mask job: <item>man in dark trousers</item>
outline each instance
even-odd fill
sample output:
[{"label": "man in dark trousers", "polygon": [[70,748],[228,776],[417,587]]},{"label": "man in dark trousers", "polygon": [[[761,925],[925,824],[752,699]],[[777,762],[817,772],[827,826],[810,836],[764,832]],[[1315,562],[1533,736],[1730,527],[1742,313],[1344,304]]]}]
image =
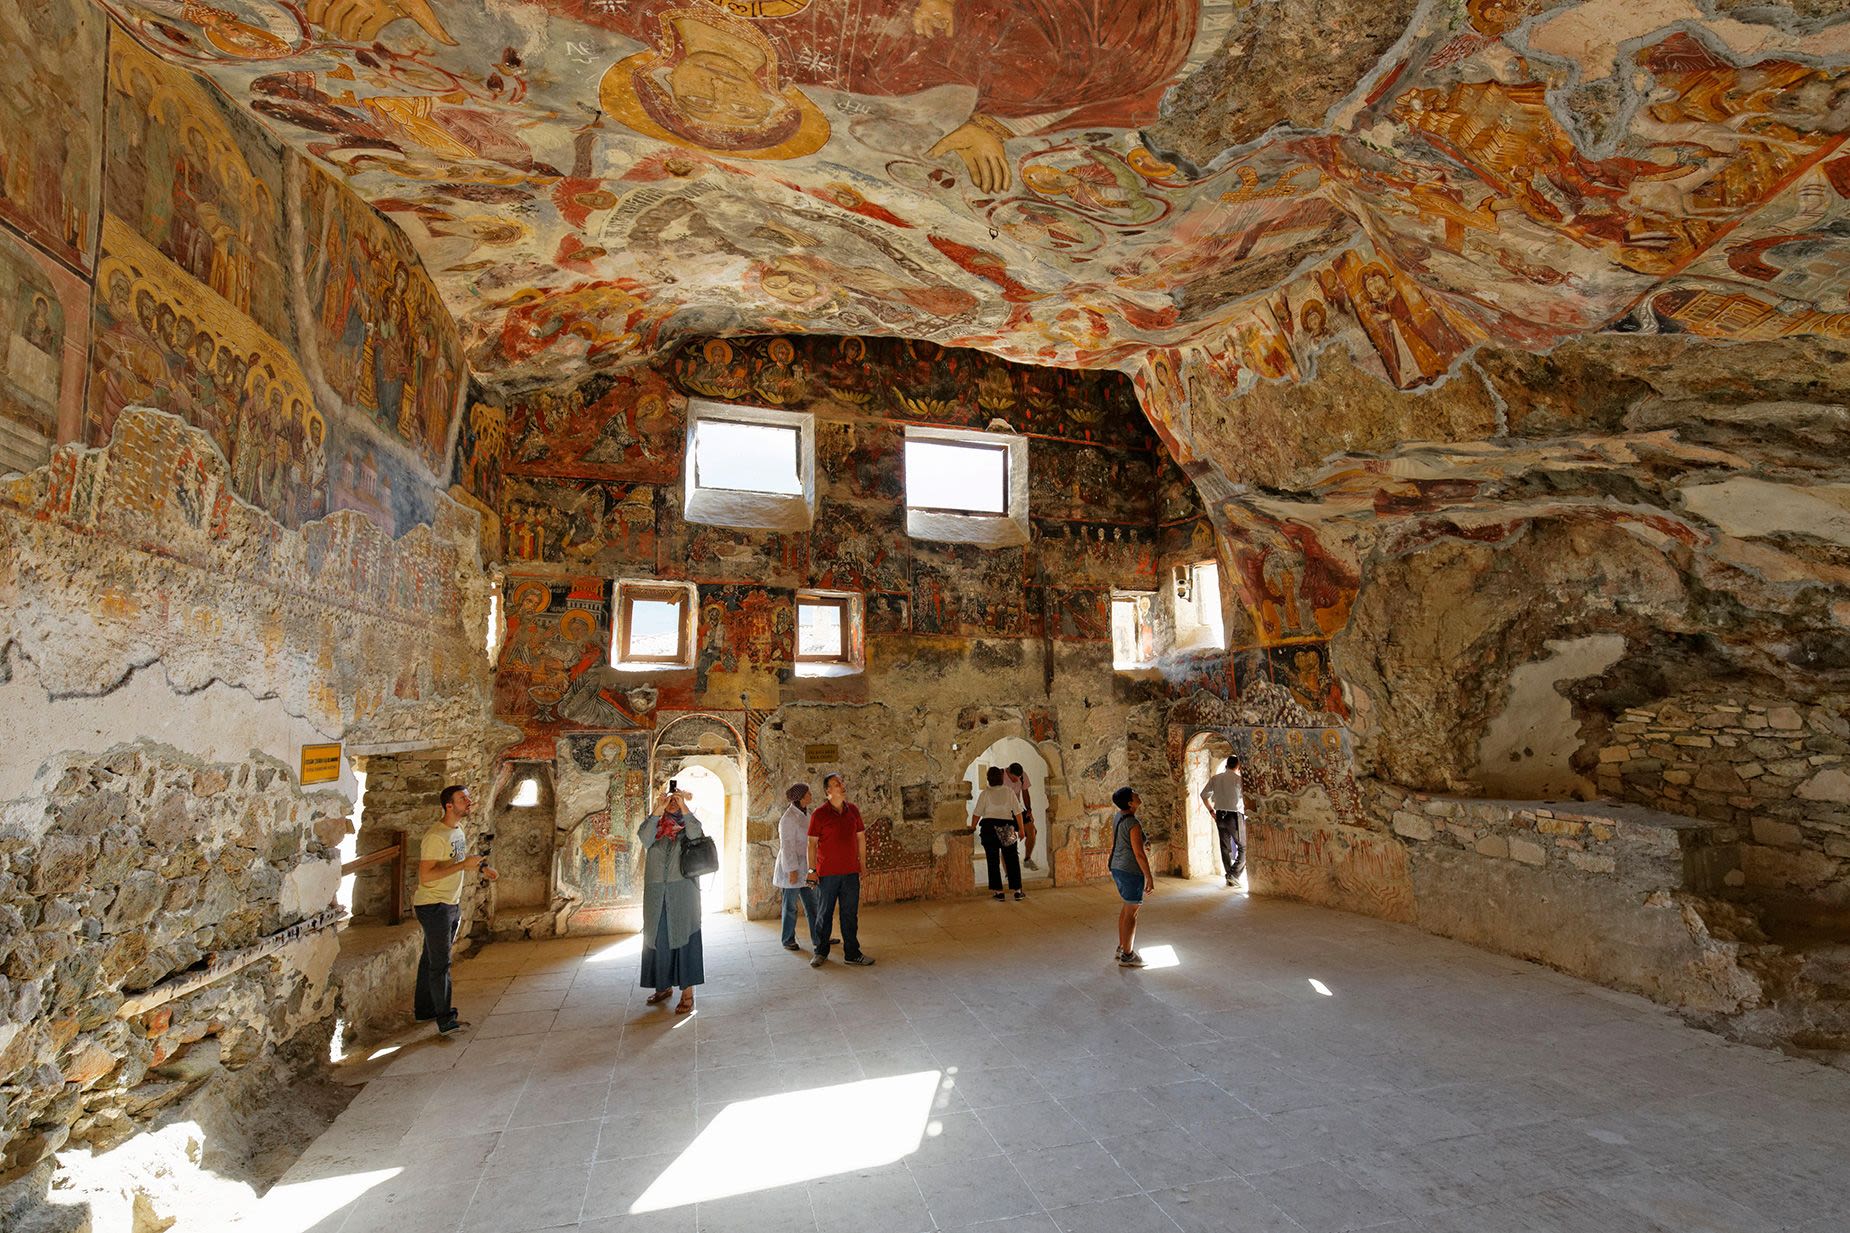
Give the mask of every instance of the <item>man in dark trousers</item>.
[{"label": "man in dark trousers", "polygon": [[1228,757],[1224,770],[1209,779],[1201,791],[1200,799],[1213,814],[1218,832],[1226,884],[1231,888],[1244,870],[1244,852],[1240,834],[1244,817],[1243,782],[1239,756]]},{"label": "man in dark trousers", "polygon": [[824,781],[826,800],[811,813],[808,830],[808,858],[818,889],[815,934],[817,945],[810,966],[821,967],[828,957],[836,907],[840,906],[844,962],[857,966],[871,966],[876,961],[862,952],[858,937],[858,913],[861,873],[865,863],[865,829],[859,809],[845,800],[845,782],[840,774],[832,773]]},{"label": "man in dark trousers", "polygon": [[414,999],[415,1017],[421,1021],[436,1020],[439,1033],[447,1037],[468,1026],[460,1020],[452,1001],[451,955],[460,920],[460,900],[465,873],[478,870],[490,882],[499,877],[482,856],[466,855],[466,839],[461,825],[473,810],[471,798],[463,785],[449,785],[440,791],[441,818],[423,835],[420,845],[413,905],[425,937],[419,964]]}]

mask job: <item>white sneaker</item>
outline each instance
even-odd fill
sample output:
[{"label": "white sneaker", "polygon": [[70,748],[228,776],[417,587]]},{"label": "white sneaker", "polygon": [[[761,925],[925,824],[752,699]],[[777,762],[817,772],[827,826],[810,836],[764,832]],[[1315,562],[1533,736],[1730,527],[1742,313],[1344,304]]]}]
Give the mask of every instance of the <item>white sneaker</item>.
[{"label": "white sneaker", "polygon": [[1038,872],[1040,868],[1039,864],[1034,859],[1029,859],[1024,862],[1024,867],[1029,870]]},{"label": "white sneaker", "polygon": [[1141,955],[1133,951],[1120,953],[1117,961],[1120,967],[1137,968],[1145,967],[1145,961]]}]

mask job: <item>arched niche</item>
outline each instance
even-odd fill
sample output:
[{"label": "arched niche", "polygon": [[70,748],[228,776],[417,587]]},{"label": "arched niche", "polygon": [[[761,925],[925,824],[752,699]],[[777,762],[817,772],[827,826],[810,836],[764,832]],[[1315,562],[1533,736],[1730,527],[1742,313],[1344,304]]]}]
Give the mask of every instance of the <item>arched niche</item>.
[{"label": "arched niche", "polygon": [[547,907],[551,901],[556,819],[556,792],[553,766],[550,762],[522,761],[510,763],[496,785],[488,832],[494,835],[491,857],[499,877],[494,886],[495,913]]}]

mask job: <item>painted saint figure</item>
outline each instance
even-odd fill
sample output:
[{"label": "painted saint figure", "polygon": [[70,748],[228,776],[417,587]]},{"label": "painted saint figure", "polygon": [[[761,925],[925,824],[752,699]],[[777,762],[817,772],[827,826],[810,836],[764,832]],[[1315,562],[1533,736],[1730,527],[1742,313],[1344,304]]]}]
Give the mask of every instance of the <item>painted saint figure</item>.
[{"label": "painted saint figure", "polygon": [[1158,101],[1186,60],[1196,28],[1195,0],[1153,0],[1107,6],[1068,0],[867,0],[854,6],[822,3],[755,6],[756,21],[702,0],[650,0],[618,6],[586,0],[550,0],[550,8],[591,25],[613,29],[655,48],[613,65],[601,87],[606,110],[641,133],[722,155],[783,159],[812,153],[828,139],[827,122],[799,87],[817,87],[876,97],[903,97],[945,86],[963,86],[974,92],[970,118],[931,147],[929,156],[957,155],[980,191],[999,194],[1012,181],[1004,144],[1012,137],[1092,127],[1136,128],[1154,119]]}]

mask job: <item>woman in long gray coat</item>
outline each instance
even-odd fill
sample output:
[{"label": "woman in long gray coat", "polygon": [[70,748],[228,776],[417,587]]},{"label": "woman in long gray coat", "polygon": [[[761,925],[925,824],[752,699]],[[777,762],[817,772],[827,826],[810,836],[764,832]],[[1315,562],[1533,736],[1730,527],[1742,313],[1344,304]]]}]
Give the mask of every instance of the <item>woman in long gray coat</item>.
[{"label": "woman in long gray coat", "polygon": [[680,867],[683,840],[703,838],[704,831],[697,817],[687,810],[683,793],[663,793],[652,813],[639,828],[638,837],[645,850],[643,910],[644,934],[640,983],[654,991],[647,1000],[652,1006],[666,1000],[675,985],[683,990],[675,1013],[690,1013],[694,1004],[694,986],[704,982],[700,890],[697,880],[683,878]]}]

